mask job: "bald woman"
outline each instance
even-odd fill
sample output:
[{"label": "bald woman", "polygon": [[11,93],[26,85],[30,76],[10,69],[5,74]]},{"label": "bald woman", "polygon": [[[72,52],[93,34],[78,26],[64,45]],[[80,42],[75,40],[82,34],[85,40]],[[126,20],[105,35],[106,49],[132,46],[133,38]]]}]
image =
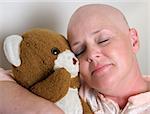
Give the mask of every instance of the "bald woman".
[{"label": "bald woman", "polygon": [[[68,40],[70,44],[72,50],[75,54],[79,60],[80,64],[80,74],[81,82],[80,95],[82,99],[86,102],[88,102],[94,114],[150,114],[150,78],[142,75],[136,58],[136,54],[139,48],[139,44],[138,35],[136,29],[130,28],[126,20],[124,15],[117,9],[111,6],[102,4],[91,4],[89,5],[81,6],[72,16],[68,25]],[[3,73],[3,77],[2,81],[0,81],[0,113],[5,114],[63,114],[65,113],[52,103],[33,94],[21,87],[15,82],[9,79],[4,77],[9,77],[8,73]],[[1,70],[0,75],[1,76],[3,71],[5,70]]]},{"label": "bald woman", "polygon": [[150,78],[143,78],[136,58],[136,54],[139,48],[139,44],[138,35],[136,29],[129,27],[124,15],[117,9],[111,6],[102,4],[89,4],[81,7],[75,11],[70,20],[68,27],[68,39],[72,50],[75,54],[79,60],[80,64],[80,76],[83,83],[80,90],[80,94],[83,99],[91,105],[91,107],[95,114],[141,114],[146,114],[150,113]]}]

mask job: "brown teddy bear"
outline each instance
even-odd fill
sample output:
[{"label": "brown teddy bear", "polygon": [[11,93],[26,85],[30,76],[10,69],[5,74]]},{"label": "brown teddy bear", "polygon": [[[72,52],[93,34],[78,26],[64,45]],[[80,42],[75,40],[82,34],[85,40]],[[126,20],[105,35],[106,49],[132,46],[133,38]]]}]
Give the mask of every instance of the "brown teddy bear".
[{"label": "brown teddy bear", "polygon": [[14,79],[20,84],[29,90],[37,95],[38,95],[55,103],[67,114],[92,114],[92,112],[90,108],[87,103],[83,102],[79,97],[78,93],[78,89],[80,85],[79,80],[78,74],[79,68],[79,63],[77,59],[72,52],[71,52],[67,41],[63,36],[56,32],[50,30],[44,29],[34,29],[24,33],[22,36],[18,35],[12,35],[6,38],[4,42],[4,51],[7,58],[9,62],[13,65],[13,69]]}]

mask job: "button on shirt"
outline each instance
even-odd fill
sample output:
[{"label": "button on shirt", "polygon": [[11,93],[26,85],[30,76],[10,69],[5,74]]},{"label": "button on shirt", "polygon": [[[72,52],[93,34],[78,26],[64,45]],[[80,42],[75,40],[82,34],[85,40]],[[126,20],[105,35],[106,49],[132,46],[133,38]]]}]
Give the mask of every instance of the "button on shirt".
[{"label": "button on shirt", "polygon": [[[88,86],[82,85],[80,89],[80,93],[79,93],[81,97],[82,99],[83,97],[83,100],[89,104],[94,113],[95,114],[150,114],[150,92],[147,92],[143,93],[133,96],[132,96],[128,99],[128,103],[126,104],[125,108],[121,110],[119,107],[119,105],[115,102],[110,99],[106,98],[101,94],[92,89],[88,88]],[[150,80],[150,76],[148,79],[148,77],[145,79]]]}]

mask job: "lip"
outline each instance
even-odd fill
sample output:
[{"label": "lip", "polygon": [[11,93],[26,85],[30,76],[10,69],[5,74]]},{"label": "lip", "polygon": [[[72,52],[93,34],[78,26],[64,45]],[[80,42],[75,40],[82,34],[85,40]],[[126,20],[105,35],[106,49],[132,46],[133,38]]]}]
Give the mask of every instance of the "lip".
[{"label": "lip", "polygon": [[105,65],[100,65],[94,68],[94,69],[91,74],[94,75],[99,74],[99,75],[104,73],[108,71],[112,65],[113,64],[103,64]]}]

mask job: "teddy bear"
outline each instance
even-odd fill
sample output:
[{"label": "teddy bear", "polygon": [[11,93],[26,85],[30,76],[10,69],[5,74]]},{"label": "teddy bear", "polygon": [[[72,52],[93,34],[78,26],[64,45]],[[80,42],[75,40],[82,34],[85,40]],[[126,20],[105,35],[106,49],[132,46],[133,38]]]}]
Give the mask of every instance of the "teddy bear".
[{"label": "teddy bear", "polygon": [[29,90],[35,94],[53,102],[61,108],[65,113],[66,114],[92,114],[92,112],[88,104],[88,103],[85,102],[79,97],[78,90],[80,86],[79,75],[78,77],[79,67],[79,62],[78,60],[71,51],[69,47],[69,45],[65,37],[62,35],[58,33],[51,30],[39,28],[35,28],[26,32],[21,35],[12,35],[7,37],[4,41],[4,52],[8,61],[12,64],[12,68],[14,79],[21,85]]}]

